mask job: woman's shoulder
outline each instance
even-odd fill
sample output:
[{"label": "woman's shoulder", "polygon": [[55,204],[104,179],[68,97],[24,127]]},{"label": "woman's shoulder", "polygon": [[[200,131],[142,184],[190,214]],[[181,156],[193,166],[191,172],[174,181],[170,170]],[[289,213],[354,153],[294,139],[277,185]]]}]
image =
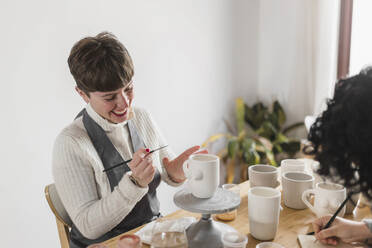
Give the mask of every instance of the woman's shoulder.
[{"label": "woman's shoulder", "polygon": [[139,107],[135,106],[137,107],[133,107],[134,117],[135,119],[138,118],[148,117],[147,118],[151,115],[150,114],[146,109],[142,107]]},{"label": "woman's shoulder", "polygon": [[82,139],[84,139],[84,140],[89,137],[84,127],[81,116],[67,126],[61,130],[61,132],[57,135],[55,143],[64,143],[68,142],[69,143],[73,142],[77,142]]},{"label": "woman's shoulder", "polygon": [[153,121],[150,113],[145,108],[139,107],[133,107],[134,116],[133,117],[134,122],[139,123],[146,123],[151,124]]}]

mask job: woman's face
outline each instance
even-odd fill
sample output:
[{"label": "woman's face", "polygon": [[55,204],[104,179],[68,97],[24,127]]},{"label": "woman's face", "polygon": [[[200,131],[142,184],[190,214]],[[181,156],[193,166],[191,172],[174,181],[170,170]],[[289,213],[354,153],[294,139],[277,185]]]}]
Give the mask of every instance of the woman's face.
[{"label": "woman's face", "polygon": [[107,120],[113,123],[119,123],[123,122],[127,120],[129,115],[129,111],[133,100],[133,83],[131,82],[124,87],[118,89],[114,91],[106,92],[102,92],[98,91],[94,92],[90,92],[89,97],[82,91],[76,87],[76,89],[86,102],[90,104],[95,111],[102,117]]}]

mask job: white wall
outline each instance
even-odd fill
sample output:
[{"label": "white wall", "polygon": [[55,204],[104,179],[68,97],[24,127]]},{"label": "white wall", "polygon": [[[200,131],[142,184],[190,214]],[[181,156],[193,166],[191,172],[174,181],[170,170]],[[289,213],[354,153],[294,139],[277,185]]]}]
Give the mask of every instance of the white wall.
[{"label": "white wall", "polygon": [[[125,44],[134,59],[135,69],[135,104],[146,108],[152,113],[174,150],[178,153],[190,146],[201,143],[218,128],[222,128],[222,116],[226,114],[229,108],[228,103],[234,98],[232,86],[232,57],[231,53],[232,41],[231,29],[232,23],[232,2],[223,0],[193,1],[188,0],[128,1],[78,1],[74,0],[62,1],[10,1],[1,2],[0,17],[1,28],[0,51],[0,61],[2,94],[0,101],[2,108],[1,129],[1,163],[2,172],[0,177],[1,207],[0,220],[1,247],[57,247],[58,239],[55,222],[44,198],[43,191],[44,186],[52,182],[51,169],[51,152],[54,139],[60,130],[73,120],[75,114],[85,105],[74,91],[74,82],[69,72],[66,60],[73,43],[87,35],[94,35],[103,30],[111,31]],[[173,210],[172,193],[163,185],[159,193],[163,214]]]},{"label": "white wall", "polygon": [[337,49],[339,13],[339,1],[307,0],[303,1],[293,0],[261,0],[259,10],[259,48],[257,96],[261,101],[271,102],[276,98],[282,103],[288,118],[288,124],[299,121],[303,121],[304,116],[320,112],[322,106],[332,89],[336,76]]},{"label": "white wall", "polygon": [[368,0],[359,0],[353,2],[352,32],[351,42],[350,61],[350,67],[349,74],[352,75],[359,73],[362,68],[366,66],[372,66],[372,35],[370,31],[372,22],[372,17],[371,13],[372,5],[372,1]]}]

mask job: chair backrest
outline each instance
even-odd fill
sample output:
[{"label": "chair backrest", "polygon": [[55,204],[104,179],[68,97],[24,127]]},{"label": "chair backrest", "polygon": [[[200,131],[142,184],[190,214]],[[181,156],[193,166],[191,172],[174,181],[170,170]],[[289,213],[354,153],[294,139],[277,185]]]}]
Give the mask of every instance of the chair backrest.
[{"label": "chair backrest", "polygon": [[45,196],[50,207],[56,218],[69,228],[71,228],[72,224],[72,222],[60,198],[59,197],[55,184],[50,184],[45,187]]}]

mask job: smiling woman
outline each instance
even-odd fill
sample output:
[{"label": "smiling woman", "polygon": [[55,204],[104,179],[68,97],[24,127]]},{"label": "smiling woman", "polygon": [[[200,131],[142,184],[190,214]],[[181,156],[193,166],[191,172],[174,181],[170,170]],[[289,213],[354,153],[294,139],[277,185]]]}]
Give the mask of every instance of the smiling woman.
[{"label": "smiling woman", "polygon": [[[167,144],[151,117],[145,110],[132,107],[134,97],[132,77],[134,73],[132,61],[127,50],[117,39],[114,35],[105,32],[93,37],[86,37],[75,44],[71,51],[68,62],[72,74],[76,82],[76,90],[88,105],[81,111],[73,122],[60,133],[55,141],[53,153],[53,175],[58,193],[73,223],[70,235],[70,248],[85,247],[93,243],[98,243],[148,222],[160,216],[159,207],[156,190],[162,180],[173,186],[181,184],[185,179],[182,167],[183,163],[192,154],[198,151],[199,146],[191,147],[176,158],[173,153],[168,147],[155,153],[149,151]],[[103,170],[116,166],[104,173]]]}]

